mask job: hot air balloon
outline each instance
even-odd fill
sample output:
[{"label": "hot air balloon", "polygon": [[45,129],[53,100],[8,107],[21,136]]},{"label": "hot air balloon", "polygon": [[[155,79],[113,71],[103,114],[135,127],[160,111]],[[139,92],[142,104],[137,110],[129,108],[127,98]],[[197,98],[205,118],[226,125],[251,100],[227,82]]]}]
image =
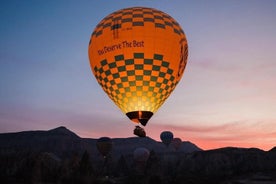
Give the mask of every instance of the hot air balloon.
[{"label": "hot air balloon", "polygon": [[133,7],[119,10],[112,13],[105,17],[96,27],[92,33],[89,44],[88,53],[92,71],[97,81],[113,102],[135,123],[141,123],[144,127],[148,121],[169,96],[180,80],[183,74],[187,62],[188,48],[186,37],[180,25],[169,15],[156,9],[143,7]]},{"label": "hot air balloon", "polygon": [[160,134],[160,138],[164,144],[168,147],[171,142],[172,142],[173,138],[173,133],[169,131],[164,131]]},{"label": "hot air balloon", "polygon": [[148,160],[150,153],[148,149],[143,147],[138,147],[140,148],[136,148],[133,153],[133,157],[135,162],[140,163],[144,163]]},{"label": "hot air balloon", "polygon": [[135,149],[133,153],[133,158],[135,162],[135,167],[136,173],[141,174],[144,172],[147,161],[150,155],[150,153],[148,149],[143,147],[139,147]]},{"label": "hot air balloon", "polygon": [[182,141],[180,138],[173,138],[172,142],[171,142],[173,146],[175,149],[176,150],[177,150],[181,147]]},{"label": "hot air balloon", "polygon": [[102,137],[97,140],[96,145],[98,150],[105,159],[107,156],[110,152],[112,148],[112,140],[108,137]]}]

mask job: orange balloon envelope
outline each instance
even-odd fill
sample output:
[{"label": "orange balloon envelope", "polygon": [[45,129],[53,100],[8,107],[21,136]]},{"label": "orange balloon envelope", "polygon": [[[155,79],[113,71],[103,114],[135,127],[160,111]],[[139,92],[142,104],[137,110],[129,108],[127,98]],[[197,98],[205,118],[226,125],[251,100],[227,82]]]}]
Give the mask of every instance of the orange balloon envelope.
[{"label": "orange balloon envelope", "polygon": [[92,71],[101,87],[120,109],[133,121],[141,124],[145,126],[150,118],[164,102],[175,88],[182,76],[187,62],[188,48],[186,37],[180,25],[169,15],[161,11],[152,8],[138,7],[134,7],[119,10],[105,17],[96,27],[91,36],[88,50],[90,63]]}]

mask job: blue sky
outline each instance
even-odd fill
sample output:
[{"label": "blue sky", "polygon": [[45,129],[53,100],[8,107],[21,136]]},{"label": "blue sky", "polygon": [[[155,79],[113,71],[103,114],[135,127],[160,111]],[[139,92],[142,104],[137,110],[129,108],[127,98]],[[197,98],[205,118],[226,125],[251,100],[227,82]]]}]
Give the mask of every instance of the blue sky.
[{"label": "blue sky", "polygon": [[275,53],[276,33],[276,1],[270,0],[219,1],[149,0],[131,0],[117,1],[113,0],[97,1],[84,1],[62,0],[38,1],[2,0],[0,8],[0,19],[1,23],[0,36],[0,132],[10,132],[30,130],[48,130],[62,125],[72,130],[82,137],[90,137],[94,138],[102,136],[119,137],[131,137],[134,125],[106,95],[96,81],[91,71],[88,56],[88,44],[92,31],[100,20],[109,14],[119,9],[136,6],[143,6],[155,8],[167,13],[176,19],[182,27],[186,34],[189,47],[189,54],[188,63],[183,77],[175,90],[146,126],[147,135],[157,140],[162,130],[169,130],[174,132],[175,137],[190,141],[205,149],[227,146],[258,147],[267,150],[275,146],[276,138],[276,71]]}]

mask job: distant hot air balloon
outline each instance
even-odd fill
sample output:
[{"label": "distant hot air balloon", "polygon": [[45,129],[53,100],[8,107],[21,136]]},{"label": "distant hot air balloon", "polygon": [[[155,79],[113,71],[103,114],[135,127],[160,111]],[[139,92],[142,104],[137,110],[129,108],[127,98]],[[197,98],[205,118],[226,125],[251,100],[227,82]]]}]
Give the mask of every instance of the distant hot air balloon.
[{"label": "distant hot air balloon", "polygon": [[109,154],[112,149],[112,140],[108,137],[102,137],[98,139],[96,143],[97,148],[100,153],[101,153],[104,158]]},{"label": "distant hot air balloon", "polygon": [[143,147],[139,147],[135,149],[133,153],[133,158],[135,162],[135,169],[136,171],[134,172],[142,174],[144,172],[147,161],[150,155],[150,153],[148,149]]},{"label": "distant hot air balloon", "polygon": [[150,153],[148,149],[143,147],[138,147],[140,148],[136,148],[133,153],[134,161],[138,163],[143,163],[147,162],[147,161],[149,157]]},{"label": "distant hot air balloon", "polygon": [[145,126],[150,118],[164,102],[175,88],[182,76],[187,62],[188,48],[186,37],[180,25],[169,15],[161,11],[152,8],[140,7],[133,7],[116,11],[107,16],[97,25],[92,34],[89,44],[88,54],[92,71],[98,82],[109,97],[133,122],[140,123]]},{"label": "distant hot air balloon", "polygon": [[174,148],[177,150],[181,147],[182,141],[180,138],[173,138],[172,142],[171,142]]},{"label": "distant hot air balloon", "polygon": [[165,145],[168,146],[169,146],[170,142],[171,143],[173,139],[173,133],[169,131],[164,131],[160,134],[160,138]]}]

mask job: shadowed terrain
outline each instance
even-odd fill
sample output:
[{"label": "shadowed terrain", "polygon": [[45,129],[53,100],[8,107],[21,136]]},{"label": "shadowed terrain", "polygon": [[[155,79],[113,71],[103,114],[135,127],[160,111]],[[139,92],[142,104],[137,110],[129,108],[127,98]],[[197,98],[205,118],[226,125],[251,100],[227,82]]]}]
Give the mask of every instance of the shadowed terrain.
[{"label": "shadowed terrain", "polygon": [[[228,183],[244,183],[271,184],[276,183],[276,147],[269,151],[265,151],[255,148],[236,148],[230,147],[204,151],[191,142],[184,141],[177,151],[171,144],[167,147],[161,142],[156,141],[148,137],[144,137],[116,138],[112,139],[112,149],[109,155],[104,158],[97,149],[96,143],[98,139],[86,138],[82,138],[64,127],[60,127],[47,131],[29,131],[14,133],[6,133],[0,134],[0,182],[3,183],[135,183],[165,183]],[[133,155],[134,150],[140,147],[147,148],[150,152],[149,159],[143,163],[134,162]]]}]

